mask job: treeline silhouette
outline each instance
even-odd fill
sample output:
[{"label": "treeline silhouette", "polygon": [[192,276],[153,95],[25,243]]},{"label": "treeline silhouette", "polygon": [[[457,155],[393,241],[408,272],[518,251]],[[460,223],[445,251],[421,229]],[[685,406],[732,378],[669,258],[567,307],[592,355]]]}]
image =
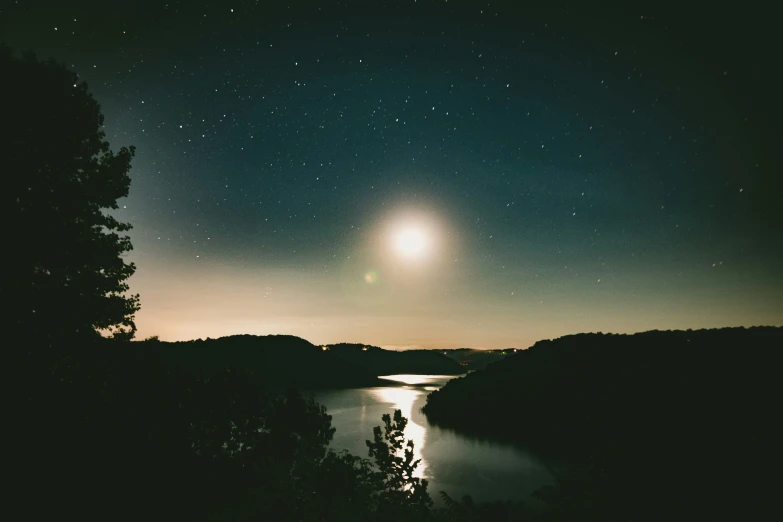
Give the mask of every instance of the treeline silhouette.
[{"label": "treeline silhouette", "polygon": [[134,349],[146,351],[149,356],[178,367],[183,371],[217,371],[233,367],[239,367],[252,370],[271,388],[285,389],[291,387],[299,389],[336,388],[382,385],[377,376],[396,374],[455,374],[466,373],[458,363],[439,352],[427,351],[392,351],[366,345],[344,343],[325,346],[316,346],[299,337],[287,335],[234,335],[221,338],[180,342],[162,342],[155,338],[133,343]]},{"label": "treeline silhouette", "polygon": [[651,331],[633,335],[581,334],[538,343],[482,370],[452,381],[429,395],[424,411],[431,422],[475,435],[521,443],[553,463],[560,476],[559,490],[539,493],[553,506],[558,506],[564,518],[598,520],[706,519],[730,514],[740,518],[763,514],[775,497],[769,477],[772,456],[778,453],[781,387],[780,370],[783,328],[759,327],[690,331]]},{"label": "treeline silhouette", "polygon": [[516,349],[512,348],[502,349],[487,350],[468,348],[459,348],[455,349],[436,350],[454,360],[463,368],[463,373],[469,371],[483,369],[488,365],[492,363],[503,359],[508,355],[514,353]]},{"label": "treeline silhouette", "polygon": [[235,367],[251,370],[271,389],[299,388],[304,389],[354,387],[379,385],[378,376],[358,365],[342,360],[301,338],[288,335],[255,336],[251,335],[235,335],[221,338],[180,342],[167,342],[148,340],[132,343],[134,350],[141,350],[169,365],[186,372],[218,372]]},{"label": "treeline silhouette", "polygon": [[465,369],[458,362],[439,351],[429,350],[408,350],[402,351],[386,350],[375,346],[350,343],[339,343],[328,346],[328,353],[349,364],[357,366],[375,375],[412,374],[456,375],[466,373]]}]

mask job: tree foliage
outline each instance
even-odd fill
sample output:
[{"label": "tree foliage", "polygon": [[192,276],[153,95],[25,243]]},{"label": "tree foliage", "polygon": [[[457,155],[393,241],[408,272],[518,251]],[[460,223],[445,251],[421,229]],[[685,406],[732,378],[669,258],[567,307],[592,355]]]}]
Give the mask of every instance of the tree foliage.
[{"label": "tree foliage", "polygon": [[76,74],[54,61],[40,61],[31,53],[17,59],[6,46],[0,49],[0,69],[3,110],[0,120],[0,149],[5,165],[9,230],[13,255],[8,256],[10,276],[5,285],[6,297],[12,305],[10,323],[18,331],[38,336],[49,342],[92,335],[99,331],[108,331],[119,337],[131,338],[135,330],[134,315],[139,306],[138,296],[127,296],[127,280],[135,271],[134,263],[126,263],[122,256],[132,248],[127,232],[132,226],[117,220],[109,212],[118,209],[117,200],[128,195],[130,180],[128,176],[134,147],[123,147],[117,153],[111,150],[103,128],[104,119],[99,105]]},{"label": "tree foliage", "polygon": [[412,440],[405,441],[404,431],[407,425],[408,420],[402,415],[400,410],[395,410],[393,418],[387,413],[382,416],[383,426],[378,426],[373,429],[373,441],[366,441],[369,451],[369,456],[373,458],[379,470],[380,495],[382,504],[392,505],[406,504],[411,507],[428,508],[432,503],[427,491],[428,484],[426,480],[414,476],[414,472],[420,463],[420,459],[414,460],[414,444]]}]

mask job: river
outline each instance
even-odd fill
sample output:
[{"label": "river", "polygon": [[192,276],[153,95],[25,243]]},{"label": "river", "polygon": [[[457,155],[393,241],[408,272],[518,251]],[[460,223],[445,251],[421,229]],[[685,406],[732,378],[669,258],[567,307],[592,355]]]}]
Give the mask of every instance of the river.
[{"label": "river", "polygon": [[313,392],[315,399],[326,407],[336,431],[331,447],[336,450],[346,449],[356,456],[368,457],[365,440],[372,438],[372,428],[381,424],[381,415],[400,409],[409,422],[405,432],[407,440],[413,438],[415,457],[422,459],[416,475],[429,481],[429,491],[434,500],[439,500],[441,490],[445,491],[453,498],[458,499],[467,494],[477,501],[524,501],[534,504],[531,494],[540,487],[551,482],[551,475],[541,461],[523,449],[511,445],[480,440],[429,424],[421,409],[425,405],[427,393],[444,385],[452,376],[426,375],[393,375],[381,377],[389,382],[389,386],[336,390],[322,390]]}]

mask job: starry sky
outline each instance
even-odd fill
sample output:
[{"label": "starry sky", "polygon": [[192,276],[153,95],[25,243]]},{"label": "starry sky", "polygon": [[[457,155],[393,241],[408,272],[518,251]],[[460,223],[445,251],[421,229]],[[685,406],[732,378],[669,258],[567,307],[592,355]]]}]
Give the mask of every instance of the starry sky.
[{"label": "starry sky", "polygon": [[[241,0],[73,1],[5,1],[0,12],[0,37],[17,52],[28,49],[63,62],[81,76],[102,106],[111,147],[136,145],[131,191],[115,214],[134,225],[131,290],[141,296],[137,336],[181,340],[237,334],[295,334],[316,343],[360,342],[389,347],[527,347],[539,339],[586,331],[615,332],[783,323],[783,250],[781,246],[781,69],[772,17],[750,11],[708,12],[632,7],[622,10],[564,7],[524,9],[516,2],[465,2],[441,0],[282,2]],[[407,257],[396,243],[405,229],[422,235],[421,252]]]}]

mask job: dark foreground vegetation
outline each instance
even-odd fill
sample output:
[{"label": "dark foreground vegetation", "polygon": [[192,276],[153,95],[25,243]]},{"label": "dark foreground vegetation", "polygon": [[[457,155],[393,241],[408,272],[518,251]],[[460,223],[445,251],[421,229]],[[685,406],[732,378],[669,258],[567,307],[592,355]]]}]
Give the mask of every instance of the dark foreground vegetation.
[{"label": "dark foreground vegetation", "polygon": [[139,349],[139,343],[87,337],[74,344],[45,347],[28,343],[14,364],[17,399],[10,413],[13,456],[8,472],[14,477],[8,508],[16,520],[201,520],[366,521],[509,520],[556,520],[518,503],[475,504],[469,498],[458,501],[439,491],[440,507],[434,504],[425,481],[414,477],[413,445],[403,437],[407,420],[397,413],[385,416],[368,439],[368,458],[328,449],[334,430],[326,409],[294,392],[271,389],[251,371],[237,367],[182,370],[181,366],[156,358],[151,350]]},{"label": "dark foreground vegetation", "polygon": [[745,519],[768,513],[775,498],[769,478],[771,458],[777,453],[781,434],[779,424],[783,328],[758,327],[691,331],[653,331],[633,335],[583,334],[540,342],[478,372],[454,380],[430,395],[424,410],[430,422],[487,437],[518,442],[560,466],[561,491],[542,492],[568,511],[562,515],[575,520],[706,519],[731,515]]},{"label": "dark foreground vegetation", "polygon": [[410,475],[415,467],[411,454],[396,456],[402,448],[405,420],[398,416],[385,422],[368,444],[374,462],[344,453],[337,454],[327,448],[335,430],[324,408],[292,391],[285,393],[270,389],[252,372],[236,368],[205,372],[187,371],[153,360],[148,352],[135,350],[132,343],[99,339],[83,343],[79,349],[46,354],[38,349],[16,365],[24,379],[13,421],[18,437],[12,447],[21,458],[13,469],[15,495],[25,519],[131,520],[136,519],[198,520],[357,520],[427,519],[431,502],[424,483]]},{"label": "dark foreground vegetation", "polygon": [[[778,365],[781,328],[688,332],[650,332],[633,336],[587,335],[546,342],[451,383],[431,396],[426,412],[437,421],[472,433],[522,442],[554,462],[557,483],[536,493],[543,508],[508,503],[476,504],[468,498],[457,501],[444,494],[437,508],[424,481],[413,477],[412,445],[404,440],[405,418],[386,415],[368,442],[369,459],[328,449],[334,430],[324,408],[292,391],[272,389],[252,371],[236,366],[202,369],[159,359],[145,344],[87,336],[75,344],[50,345],[26,344],[13,365],[17,386],[10,412],[14,509],[22,508],[23,519],[129,520],[133,519],[350,521],[523,520],[533,521],[678,520],[712,519],[721,515],[754,520],[773,508],[774,484],[767,473],[777,445]],[[760,366],[753,371],[721,348],[728,342],[745,347],[744,356]],[[680,361],[676,367],[658,359],[667,355]]]}]

